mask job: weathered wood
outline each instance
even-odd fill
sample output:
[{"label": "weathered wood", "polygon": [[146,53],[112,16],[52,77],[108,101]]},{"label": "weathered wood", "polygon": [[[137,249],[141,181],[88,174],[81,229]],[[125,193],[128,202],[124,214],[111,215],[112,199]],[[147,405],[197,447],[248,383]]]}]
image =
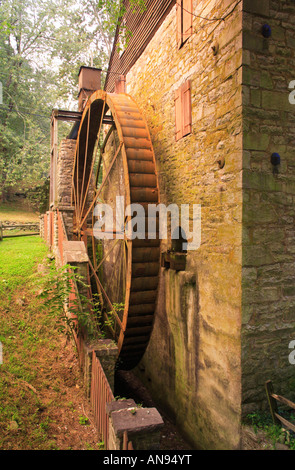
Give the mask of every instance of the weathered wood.
[{"label": "weathered wood", "polygon": [[39,223],[30,223],[26,224],[18,224],[6,225],[2,225],[3,229],[7,229],[22,228],[36,227],[39,226]]},{"label": "weathered wood", "polygon": [[12,238],[28,236],[35,236],[39,235],[39,232],[33,232],[31,233],[14,234],[8,235],[3,235],[3,239],[6,238]]},{"label": "weathered wood", "polygon": [[278,401],[288,406],[293,409],[295,409],[295,404],[291,401],[286,398],[279,395],[273,393],[273,388],[272,383],[270,380],[265,383],[266,391],[272,417],[274,424],[279,425],[283,424],[285,428],[287,428],[295,432],[295,425],[290,422],[286,419],[282,417],[279,413],[277,405],[277,401]]},{"label": "weathered wood", "polygon": [[277,417],[278,413],[278,409],[276,400],[273,397],[273,386],[271,380],[268,380],[265,384],[266,392],[268,401],[270,408],[270,410],[274,424],[279,424],[280,422]]},{"label": "weathered wood", "polygon": [[295,409],[295,403],[294,403],[286,398],[279,395],[273,393],[272,396],[274,399],[294,409]]},{"label": "weathered wood", "polygon": [[287,420],[281,416],[277,413],[275,413],[275,415],[276,419],[280,422],[287,428],[293,431],[294,433],[295,431],[295,425],[291,423]]}]

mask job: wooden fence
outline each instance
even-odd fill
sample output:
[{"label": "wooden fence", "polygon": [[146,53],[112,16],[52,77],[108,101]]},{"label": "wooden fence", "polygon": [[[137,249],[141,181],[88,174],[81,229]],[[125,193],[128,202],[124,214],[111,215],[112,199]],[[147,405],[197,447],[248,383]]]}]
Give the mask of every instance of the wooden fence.
[{"label": "wooden fence", "polygon": [[108,415],[106,411],[106,404],[111,402],[115,400],[113,393],[107,379],[100,362],[93,350],[92,357],[91,382],[90,397],[90,401],[92,409],[94,414],[94,418],[96,426],[101,437],[104,442],[104,448],[107,449],[109,448],[108,436],[109,434],[109,422]]},{"label": "wooden fence", "polygon": [[[106,404],[115,400],[113,393],[102,366],[94,350],[92,354],[90,385],[90,403],[93,411],[95,424],[98,432],[104,443],[105,450],[109,450],[109,416],[106,410]],[[64,263],[63,242],[68,240],[67,234],[62,215],[58,210],[57,217],[54,219],[54,212],[50,211],[44,214],[43,229],[43,236],[51,248],[53,246],[54,236],[54,221],[57,225],[57,241],[58,255],[63,266]],[[79,330],[78,334],[74,332],[74,338],[78,354],[79,363],[81,367],[84,360],[84,341],[83,332]],[[75,282],[71,280],[72,286],[68,301],[70,308],[72,304],[78,305],[79,301],[79,296],[77,286]],[[133,450],[132,444],[128,438],[127,431],[123,436],[123,450]]]},{"label": "wooden fence", "polygon": [[50,248],[53,246],[54,238],[54,212],[52,211],[48,211],[44,214],[43,229],[43,236],[45,240]]},{"label": "wooden fence", "polygon": [[[39,235],[39,224],[38,223],[18,224],[6,224],[4,225],[0,220],[0,241],[1,241],[5,238],[10,238],[28,236],[32,236]],[[38,229],[38,231],[34,232],[16,233],[18,234],[12,233],[4,233],[4,231],[9,231],[17,229],[32,229],[33,227],[37,229]]]},{"label": "wooden fence", "polygon": [[270,408],[270,410],[274,424],[278,425],[282,425],[286,428],[291,430],[291,431],[295,432],[295,425],[286,419],[282,417],[279,413],[277,402],[279,402],[288,407],[295,410],[295,403],[284,397],[280,395],[274,393],[273,388],[272,382],[270,380],[265,383],[266,392],[268,401]]},{"label": "wooden fence", "polygon": [[134,450],[132,442],[130,441],[129,440],[127,431],[124,431],[123,436],[123,445],[122,450]]}]

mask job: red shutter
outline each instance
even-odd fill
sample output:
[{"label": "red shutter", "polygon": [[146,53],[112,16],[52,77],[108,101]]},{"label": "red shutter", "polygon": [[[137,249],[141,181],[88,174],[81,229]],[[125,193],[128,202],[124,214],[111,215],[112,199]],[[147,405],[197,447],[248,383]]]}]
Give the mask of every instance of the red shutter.
[{"label": "red shutter", "polygon": [[177,0],[176,13],[176,18],[177,38],[177,42],[178,48],[180,48],[183,42],[183,10],[182,3],[183,5],[183,0]]},{"label": "red shutter", "polygon": [[189,134],[192,132],[192,116],[191,93],[191,83],[188,79],[175,93],[175,135],[176,141]]},{"label": "red shutter", "polygon": [[191,36],[192,32],[193,23],[192,18],[193,18],[192,13],[193,9],[192,0],[183,0],[183,42],[189,38]]},{"label": "red shutter", "polygon": [[183,123],[182,116],[182,101],[181,97],[182,93],[181,92],[181,88],[179,88],[175,93],[175,138],[177,142],[182,136],[182,121]]},{"label": "red shutter", "polygon": [[189,79],[181,88],[182,88],[182,104],[183,126],[183,133],[182,131],[183,136],[184,136],[191,133],[192,129],[192,120],[191,99],[191,83]]}]

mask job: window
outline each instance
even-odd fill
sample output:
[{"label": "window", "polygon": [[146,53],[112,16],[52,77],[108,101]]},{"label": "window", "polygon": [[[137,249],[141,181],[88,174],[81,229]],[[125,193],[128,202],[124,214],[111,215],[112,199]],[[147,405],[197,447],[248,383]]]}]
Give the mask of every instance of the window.
[{"label": "window", "polygon": [[187,135],[191,133],[192,129],[192,124],[191,101],[191,83],[189,79],[175,92],[175,135],[176,141]]},{"label": "window", "polygon": [[193,25],[193,0],[177,0],[177,40],[178,48],[181,48],[188,38],[192,35]]}]

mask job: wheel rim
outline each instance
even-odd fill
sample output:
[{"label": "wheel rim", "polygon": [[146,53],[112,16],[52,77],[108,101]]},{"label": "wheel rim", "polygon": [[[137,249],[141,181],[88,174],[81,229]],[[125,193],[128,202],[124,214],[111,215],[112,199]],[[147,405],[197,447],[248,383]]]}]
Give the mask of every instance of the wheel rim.
[{"label": "wheel rim", "polygon": [[126,226],[131,220],[131,215],[126,215],[119,221],[115,219],[113,233],[109,234],[111,239],[99,240],[99,233],[96,229],[97,215],[95,208],[96,204],[107,204],[116,215],[117,199],[120,195],[125,215],[127,206],[131,204],[141,204],[147,217],[147,208],[149,203],[155,204],[159,203],[158,186],[153,148],[146,123],[136,104],[130,96],[125,94],[109,94],[100,90],[90,97],[84,110],[78,134],[72,183],[72,196],[74,208],[74,237],[79,240],[83,240],[87,248],[89,257],[89,265],[90,297],[96,292],[101,302],[105,325],[117,343],[119,354],[119,367],[126,369],[132,368],[140,361],[148,343],[152,329],[157,293],[160,264],[160,247],[158,229],[156,228],[156,238],[152,240],[144,239],[130,239],[126,233]]}]

